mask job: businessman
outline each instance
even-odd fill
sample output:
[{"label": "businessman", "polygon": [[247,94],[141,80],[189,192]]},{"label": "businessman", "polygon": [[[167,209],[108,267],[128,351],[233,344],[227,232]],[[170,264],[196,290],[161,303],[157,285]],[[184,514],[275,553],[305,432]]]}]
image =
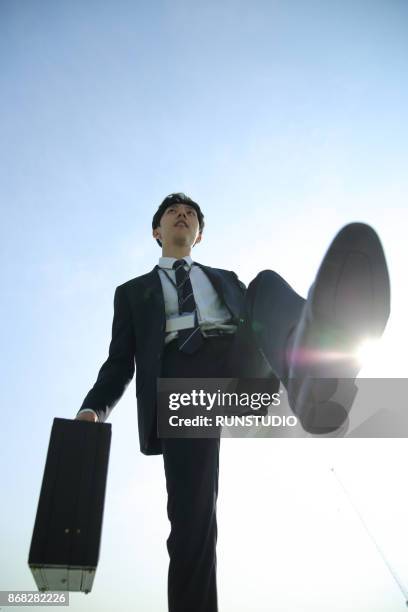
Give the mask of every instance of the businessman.
[{"label": "businessman", "polygon": [[364,223],[350,223],[337,234],[324,257],[306,299],[301,298],[276,272],[266,269],[259,273],[246,288],[233,271],[205,266],[192,259],[191,252],[203,238],[204,216],[199,205],[183,193],[173,193],[165,198],[153,216],[152,233],[162,251],[158,264],[149,272],[126,282],[116,288],[111,340],[108,357],[100,369],[96,382],[84,399],[76,418],[104,422],[133,377],[136,365],[136,391],[140,449],[145,455],[162,454],[168,495],[167,512],[171,527],[167,545],[169,555],[168,592],[169,612],[217,612],[216,555],[217,527],[216,515],[220,438],[158,438],[156,395],[158,377],[234,377],[238,379],[267,378],[273,390],[278,390],[280,381],[286,386],[290,405],[306,431],[318,434],[345,430],[355,394],[354,381],[361,366],[354,355],[359,342],[368,337],[379,337],[385,328],[390,308],[389,278],[383,249],[375,231]]}]

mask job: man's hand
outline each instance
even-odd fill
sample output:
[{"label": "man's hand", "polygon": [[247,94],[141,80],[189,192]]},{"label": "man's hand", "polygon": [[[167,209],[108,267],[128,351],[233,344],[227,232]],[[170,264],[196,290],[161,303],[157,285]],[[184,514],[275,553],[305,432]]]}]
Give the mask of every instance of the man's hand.
[{"label": "man's hand", "polygon": [[82,420],[86,421],[97,422],[98,420],[96,415],[90,412],[85,412],[78,414],[75,419],[76,420]]}]

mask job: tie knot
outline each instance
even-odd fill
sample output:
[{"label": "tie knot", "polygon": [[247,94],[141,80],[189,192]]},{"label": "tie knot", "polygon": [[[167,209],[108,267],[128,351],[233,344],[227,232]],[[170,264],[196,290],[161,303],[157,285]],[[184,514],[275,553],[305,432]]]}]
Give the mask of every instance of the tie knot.
[{"label": "tie knot", "polygon": [[183,259],[177,259],[173,264],[173,269],[176,270],[181,267],[183,267],[186,263],[187,262]]}]

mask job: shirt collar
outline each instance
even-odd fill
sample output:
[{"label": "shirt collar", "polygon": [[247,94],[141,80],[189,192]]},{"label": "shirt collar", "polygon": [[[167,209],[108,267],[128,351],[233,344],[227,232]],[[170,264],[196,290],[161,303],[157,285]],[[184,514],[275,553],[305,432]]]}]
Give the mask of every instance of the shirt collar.
[{"label": "shirt collar", "polygon": [[[172,269],[173,267],[174,262],[177,261],[177,258],[171,257],[160,257],[159,260],[158,264],[160,268]],[[192,266],[194,262],[193,261],[191,257],[192,256],[186,256],[181,259],[184,259],[190,268]]]}]

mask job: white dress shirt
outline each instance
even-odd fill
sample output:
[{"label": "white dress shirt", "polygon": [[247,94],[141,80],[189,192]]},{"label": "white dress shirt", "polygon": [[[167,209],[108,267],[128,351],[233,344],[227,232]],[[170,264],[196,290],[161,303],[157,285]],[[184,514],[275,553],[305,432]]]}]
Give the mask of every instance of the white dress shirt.
[{"label": "white dress shirt", "polygon": [[[234,333],[238,327],[231,323],[231,314],[221,300],[209,279],[203,270],[197,265],[193,265],[194,262],[190,256],[186,256],[183,258],[186,262],[185,269],[190,269],[190,279],[196,304],[199,325],[204,338],[208,330],[219,329],[229,333]],[[170,276],[174,283],[176,283],[176,276],[172,266],[177,259],[173,257],[160,257],[158,264],[159,266],[159,276],[161,281],[164,299],[166,320],[178,317],[179,316],[177,291],[167,276],[166,273]],[[166,333],[165,340],[166,345],[178,336],[178,331],[171,331]],[[95,410],[84,408],[77,413],[77,415],[83,412],[91,412],[97,416]]]},{"label": "white dress shirt", "polygon": [[[190,279],[197,308],[198,322],[202,333],[205,338],[207,330],[220,329],[226,332],[235,333],[237,326],[230,323],[231,319],[231,314],[221,300],[208,277],[199,266],[193,264],[194,262],[190,256],[186,256],[182,259],[186,260],[185,270],[190,269]],[[175,270],[173,270],[173,263],[178,260],[173,257],[161,257],[159,260],[159,274],[162,285],[165,306],[166,320],[171,319],[179,316],[177,291],[163,270],[170,276],[174,283],[176,282]],[[178,331],[167,332],[165,339],[165,345],[177,337]]]}]

